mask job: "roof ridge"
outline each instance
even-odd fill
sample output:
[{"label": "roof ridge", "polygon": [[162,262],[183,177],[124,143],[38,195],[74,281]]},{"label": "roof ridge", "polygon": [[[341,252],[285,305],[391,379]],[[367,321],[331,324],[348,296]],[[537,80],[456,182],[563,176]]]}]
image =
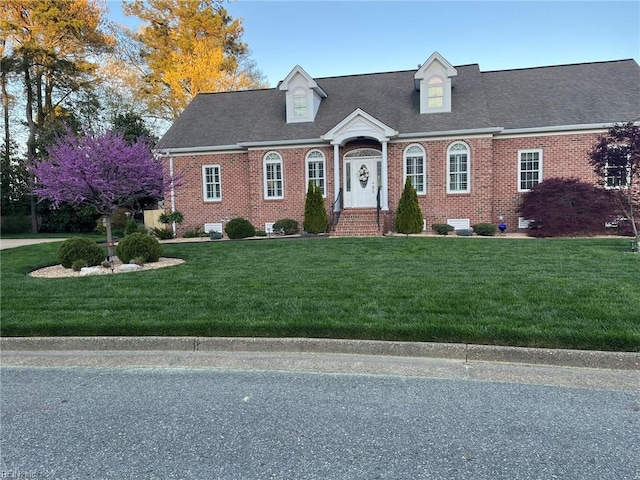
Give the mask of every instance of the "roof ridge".
[{"label": "roof ridge", "polygon": [[634,58],[625,58],[627,59],[610,60],[583,62],[562,64],[546,65],[531,67],[523,67],[507,69],[489,70],[485,71],[481,71],[481,73],[493,73],[514,71],[531,70],[551,68],[565,67],[574,66],[589,65],[600,64],[607,64],[621,62],[634,61]]}]

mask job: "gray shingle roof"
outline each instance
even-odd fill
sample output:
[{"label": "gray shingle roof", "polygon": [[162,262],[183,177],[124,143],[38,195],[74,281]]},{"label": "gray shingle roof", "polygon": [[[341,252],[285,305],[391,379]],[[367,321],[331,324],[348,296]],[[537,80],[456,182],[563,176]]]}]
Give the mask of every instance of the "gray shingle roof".
[{"label": "gray shingle roof", "polygon": [[285,92],[275,89],[198,94],[158,143],[157,149],[190,148],[228,146],[246,142],[291,141],[301,139],[318,139],[355,110],[359,108],[403,134],[501,127],[511,129],[607,123],[637,120],[640,116],[640,68],[634,60],[617,61],[500,71],[481,72],[477,64],[455,67],[458,74],[452,92],[450,113],[419,114],[419,94],[414,87],[415,70],[314,79],[328,95],[322,102],[314,122],[286,124]]}]

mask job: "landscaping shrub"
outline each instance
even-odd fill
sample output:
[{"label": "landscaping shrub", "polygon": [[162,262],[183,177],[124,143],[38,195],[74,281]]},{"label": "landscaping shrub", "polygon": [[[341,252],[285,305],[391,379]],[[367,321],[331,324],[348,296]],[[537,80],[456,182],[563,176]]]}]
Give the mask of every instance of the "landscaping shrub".
[{"label": "landscaping shrub", "polygon": [[186,230],[183,236],[185,238],[195,238],[207,236],[203,229],[199,227],[195,227],[195,228],[188,230]]},{"label": "landscaping shrub", "polygon": [[480,236],[494,236],[496,232],[496,226],[491,223],[480,223],[472,226],[472,228],[474,233]]},{"label": "landscaping shrub", "polygon": [[226,224],[225,228],[225,232],[230,239],[238,239],[250,237],[255,236],[255,229],[253,225],[247,220],[243,218],[239,217],[231,220]]},{"label": "landscaping shrub", "polygon": [[432,228],[437,234],[442,235],[448,235],[448,233],[454,230],[455,230],[453,226],[447,224],[441,223],[434,223],[433,225],[432,223]]},{"label": "landscaping shrub", "polygon": [[4,234],[25,233],[30,232],[31,226],[31,221],[30,216],[26,215],[16,215],[14,216],[2,216],[0,224],[0,233]]},{"label": "landscaping shrub", "polygon": [[273,226],[273,230],[276,231],[283,230],[285,235],[291,235],[299,233],[299,225],[297,221],[292,219],[282,219],[275,222]]},{"label": "landscaping shrub", "polygon": [[534,186],[529,192],[525,193],[518,210],[524,218],[536,221],[531,223],[527,232],[528,236],[541,237],[567,236],[600,234],[605,232],[605,222],[613,216],[617,210],[609,191],[597,187],[591,184],[574,179],[551,178]]},{"label": "landscaping shrub", "polygon": [[134,220],[129,220],[126,225],[125,234],[126,235],[130,235],[134,233],[138,233],[139,232],[139,228],[138,223]]},{"label": "landscaping shrub", "polygon": [[303,227],[305,232],[313,234],[326,232],[329,228],[329,222],[320,187],[316,186],[314,182],[311,179],[308,184],[308,189],[305,204]]},{"label": "landscaping shrub", "polygon": [[457,236],[471,236],[475,233],[471,230],[467,229],[459,229],[454,231]]},{"label": "landscaping shrub", "polygon": [[395,228],[398,233],[413,234],[422,232],[423,228],[423,219],[421,210],[419,205],[416,191],[411,184],[411,179],[407,177],[405,184],[398,206],[395,218]]},{"label": "landscaping shrub", "polygon": [[159,260],[161,253],[161,247],[157,239],[152,236],[139,233],[135,233],[124,238],[116,247],[115,252],[118,258],[124,263],[128,263],[133,259],[140,257],[143,261],[145,263],[155,262]]},{"label": "landscaping shrub", "polygon": [[75,260],[72,264],[71,269],[72,267],[73,271],[79,272],[81,269],[88,266],[86,261],[82,259],[78,259],[80,260]]},{"label": "landscaping shrub", "polygon": [[81,260],[87,264],[82,266],[92,266],[99,265],[105,259],[106,255],[105,250],[92,240],[85,238],[72,238],[63,242],[59,249],[57,254],[59,263],[67,268],[71,268],[74,262]]},{"label": "landscaping shrub", "polygon": [[169,228],[157,227],[153,227],[151,230],[151,235],[152,235],[160,240],[164,240],[173,239],[174,237],[173,230]]}]

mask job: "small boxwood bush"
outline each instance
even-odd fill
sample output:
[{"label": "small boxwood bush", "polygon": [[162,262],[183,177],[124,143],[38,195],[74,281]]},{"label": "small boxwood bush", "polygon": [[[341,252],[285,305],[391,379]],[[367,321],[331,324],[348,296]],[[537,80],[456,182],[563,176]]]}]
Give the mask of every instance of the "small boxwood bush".
[{"label": "small boxwood bush", "polygon": [[468,229],[458,229],[460,230],[456,230],[455,233],[458,236],[472,236],[474,232]]},{"label": "small boxwood bush", "polygon": [[135,233],[126,237],[117,244],[115,252],[118,258],[124,263],[130,263],[132,259],[141,258],[146,263],[157,262],[161,254],[161,247],[157,239],[152,236],[139,233]]},{"label": "small boxwood bush", "polygon": [[432,228],[437,234],[442,235],[448,235],[448,233],[454,230],[455,230],[453,226],[447,224],[441,223],[434,223],[433,225],[432,223]]},{"label": "small boxwood bush", "polygon": [[74,262],[81,260],[85,262],[87,266],[92,266],[99,265],[106,257],[106,251],[92,240],[85,238],[70,238],[62,243],[58,251],[58,260],[65,268],[71,268]]},{"label": "small boxwood bush", "polygon": [[255,229],[253,225],[247,220],[243,218],[239,217],[231,220],[226,224],[225,228],[225,232],[230,239],[238,239],[250,237],[255,236]]},{"label": "small boxwood bush", "polygon": [[491,223],[480,223],[472,226],[473,230],[477,235],[482,236],[494,236],[496,232],[496,226]]},{"label": "small boxwood bush", "polygon": [[282,219],[275,222],[273,226],[273,230],[278,231],[283,230],[285,235],[293,235],[299,233],[299,225],[297,221],[292,219]]},{"label": "small boxwood bush", "polygon": [[72,266],[71,265],[72,270],[77,272],[81,271],[81,269],[88,266],[86,261],[82,259],[81,259],[73,261]]}]

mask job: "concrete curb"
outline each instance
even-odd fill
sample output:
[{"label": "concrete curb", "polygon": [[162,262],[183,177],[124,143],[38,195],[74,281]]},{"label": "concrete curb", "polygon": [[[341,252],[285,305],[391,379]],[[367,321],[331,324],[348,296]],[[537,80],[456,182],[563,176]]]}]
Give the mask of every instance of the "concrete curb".
[{"label": "concrete curb", "polygon": [[624,370],[640,370],[640,352],[611,352],[494,346],[486,345],[358,340],[297,338],[223,337],[2,337],[0,341],[0,349],[4,351],[97,351],[178,352],[210,353],[223,351],[262,352],[318,353],[437,358],[473,362],[493,362]]}]

